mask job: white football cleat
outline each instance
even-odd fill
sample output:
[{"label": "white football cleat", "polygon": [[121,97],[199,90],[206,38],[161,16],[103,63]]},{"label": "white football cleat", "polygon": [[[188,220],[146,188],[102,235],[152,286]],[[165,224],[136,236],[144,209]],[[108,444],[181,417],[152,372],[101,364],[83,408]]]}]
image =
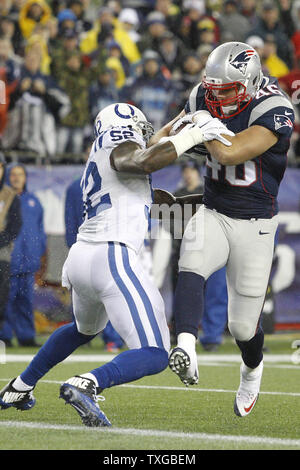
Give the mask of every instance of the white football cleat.
[{"label": "white football cleat", "polygon": [[183,348],[177,347],[171,351],[169,358],[169,366],[173,372],[177,374],[182,382],[187,386],[197,384],[199,376],[198,373],[198,367],[196,351],[194,350],[189,351],[189,355]]},{"label": "white football cleat", "polygon": [[260,386],[263,370],[263,362],[262,360],[258,367],[252,369],[248,367],[242,362],[240,369],[240,385],[238,390],[236,396],[234,404],[234,411],[236,415],[240,417],[244,417],[250,414],[254,407],[258,399],[259,395]]}]

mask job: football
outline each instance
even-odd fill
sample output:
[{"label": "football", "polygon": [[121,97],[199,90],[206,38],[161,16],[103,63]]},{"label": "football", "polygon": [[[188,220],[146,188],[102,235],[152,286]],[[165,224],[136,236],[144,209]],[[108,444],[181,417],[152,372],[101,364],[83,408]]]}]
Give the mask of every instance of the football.
[{"label": "football", "polygon": [[177,128],[177,125],[178,121],[176,121],[173,125],[171,129],[169,134],[170,136],[178,134],[188,123],[184,122],[180,125]]}]

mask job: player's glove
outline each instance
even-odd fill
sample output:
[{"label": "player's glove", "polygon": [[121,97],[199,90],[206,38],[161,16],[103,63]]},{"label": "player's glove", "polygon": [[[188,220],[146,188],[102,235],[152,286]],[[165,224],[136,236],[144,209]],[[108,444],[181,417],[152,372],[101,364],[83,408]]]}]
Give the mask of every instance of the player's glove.
[{"label": "player's glove", "polygon": [[233,144],[221,135],[235,136],[235,134],[226,127],[218,118],[213,118],[207,122],[203,125],[199,126],[201,131],[203,135],[203,142],[214,140],[217,140],[227,146],[231,146]]},{"label": "player's glove", "polygon": [[170,132],[170,135],[175,135],[179,129],[183,126],[187,124],[197,124],[201,126],[213,119],[213,118],[209,112],[204,110],[200,110],[202,111],[197,111],[193,113],[189,113],[185,115],[176,121],[173,125]]}]

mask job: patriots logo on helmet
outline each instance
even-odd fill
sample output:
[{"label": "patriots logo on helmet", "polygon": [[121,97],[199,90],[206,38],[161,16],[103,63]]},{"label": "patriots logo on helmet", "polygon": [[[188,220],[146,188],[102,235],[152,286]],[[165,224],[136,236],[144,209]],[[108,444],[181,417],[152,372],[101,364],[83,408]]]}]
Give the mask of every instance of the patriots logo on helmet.
[{"label": "patriots logo on helmet", "polygon": [[293,127],[293,123],[290,118],[286,115],[282,115],[276,114],[274,116],[275,130],[277,130],[282,127],[287,126],[292,128]]},{"label": "patriots logo on helmet", "polygon": [[231,65],[238,70],[244,75],[245,75],[247,66],[251,58],[255,53],[256,52],[252,49],[248,49],[239,53],[234,59],[230,61],[230,65]]}]

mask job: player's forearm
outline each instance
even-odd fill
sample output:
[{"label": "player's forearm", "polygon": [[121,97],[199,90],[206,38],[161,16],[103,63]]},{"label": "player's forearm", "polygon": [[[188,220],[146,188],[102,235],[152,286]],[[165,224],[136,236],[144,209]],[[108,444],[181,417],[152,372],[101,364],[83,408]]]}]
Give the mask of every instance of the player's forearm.
[{"label": "player's forearm", "polygon": [[143,169],[146,174],[149,174],[153,172],[163,168],[174,162],[178,157],[177,153],[173,144],[169,141],[164,143],[159,143],[154,146],[150,147],[144,151],[136,151],[133,157],[133,159],[138,166]]},{"label": "player's forearm", "polygon": [[145,150],[137,149],[136,145],[131,143],[130,142],[119,146],[117,152],[113,152],[111,158],[111,165],[116,171],[125,172],[136,174],[149,174],[166,166],[174,162],[178,156],[174,145],[168,141],[168,142],[157,144]]},{"label": "player's forearm", "polygon": [[257,125],[249,128],[236,134],[234,137],[224,136],[233,144],[230,146],[226,146],[222,143],[216,140],[205,142],[205,146],[209,152],[217,161],[223,165],[237,165],[261,155],[265,152],[277,142],[278,138],[272,131],[264,127]]},{"label": "player's forearm", "polygon": [[225,165],[235,165],[241,163],[246,160],[238,161],[241,154],[236,154],[236,148],[233,148],[234,145],[233,138],[226,136],[226,139],[232,142],[232,146],[230,147],[225,146],[224,144],[216,140],[204,142],[205,146],[212,157],[214,157],[220,164]]},{"label": "player's forearm", "polygon": [[150,138],[148,145],[148,147],[152,147],[151,146],[158,143],[161,138],[169,136],[169,134],[174,123],[183,116],[185,115],[184,109],[183,111],[171,121],[164,126]]}]

